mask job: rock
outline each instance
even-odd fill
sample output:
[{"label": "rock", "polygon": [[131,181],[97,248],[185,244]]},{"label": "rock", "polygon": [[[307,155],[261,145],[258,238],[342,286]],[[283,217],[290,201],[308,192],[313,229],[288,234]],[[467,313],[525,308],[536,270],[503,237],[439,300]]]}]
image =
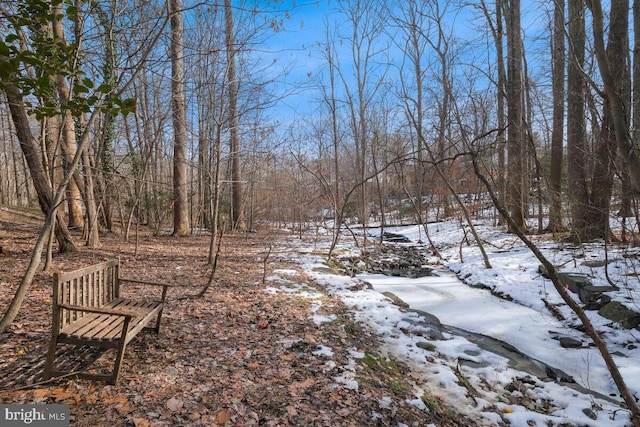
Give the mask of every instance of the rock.
[{"label": "rock", "polygon": [[408,320],[415,324],[423,327],[428,330],[424,333],[429,339],[436,340],[444,340],[444,337],[442,333],[443,327],[440,321],[437,317],[432,314],[419,310],[411,310],[420,315],[420,319],[416,321],[414,320]]},{"label": "rock", "polygon": [[557,338],[559,339],[560,345],[564,348],[581,348],[583,344],[582,343],[582,342],[573,338],[565,336]]},{"label": "rock", "polygon": [[607,264],[616,261],[613,259],[606,260],[602,259],[603,260],[588,260],[583,262],[582,265],[589,266],[587,267],[597,268],[606,266]]},{"label": "rock", "polygon": [[373,273],[377,273],[382,274],[388,276],[399,277],[414,278],[418,278],[427,276],[431,275],[432,269],[427,267],[415,268],[405,264],[401,264],[396,268],[391,268],[384,270],[372,270]]},{"label": "rock", "polygon": [[475,284],[471,284],[470,287],[476,288],[479,289],[487,290],[491,291],[492,289],[491,287],[481,282],[476,282]]},{"label": "rock", "polygon": [[597,420],[598,417],[596,413],[590,408],[584,408],[582,411],[584,414],[593,420]]},{"label": "rock", "polygon": [[558,272],[557,275],[560,281],[563,285],[567,286],[569,290],[577,294],[580,294],[580,291],[585,287],[591,285],[591,281],[585,274],[575,273],[568,273]]},{"label": "rock", "polygon": [[560,382],[573,383],[575,383],[575,381],[571,376],[559,369],[554,368],[547,366],[545,368],[546,373],[548,377]]},{"label": "rock", "polygon": [[600,295],[598,298],[592,301],[586,303],[585,307],[585,310],[599,310],[611,301],[611,297],[607,295]]},{"label": "rock", "polygon": [[409,239],[405,236],[399,234],[387,232],[383,232],[383,238],[385,241],[397,243],[411,243],[411,240]]},{"label": "rock", "polygon": [[586,285],[580,289],[579,294],[580,299],[582,303],[588,304],[597,301],[601,297],[603,293],[608,292],[612,292],[616,290],[616,288],[609,286],[600,286]]},{"label": "rock", "polygon": [[428,267],[419,267],[421,268],[408,269],[406,277],[411,278],[419,278],[429,276],[433,275],[432,274],[433,269]]},{"label": "rock", "polygon": [[391,300],[392,300],[393,304],[404,308],[408,308],[410,306],[409,305],[394,294],[390,292],[382,292],[382,294]]},{"label": "rock", "polygon": [[629,309],[619,302],[613,301],[602,307],[598,312],[598,314],[608,319],[616,322],[625,328],[629,329],[638,327],[640,324],[640,313],[637,313]]},{"label": "rock", "polygon": [[432,352],[436,350],[436,348],[434,344],[429,342],[423,341],[421,341],[416,343],[416,346],[420,348],[428,351],[432,351]]}]

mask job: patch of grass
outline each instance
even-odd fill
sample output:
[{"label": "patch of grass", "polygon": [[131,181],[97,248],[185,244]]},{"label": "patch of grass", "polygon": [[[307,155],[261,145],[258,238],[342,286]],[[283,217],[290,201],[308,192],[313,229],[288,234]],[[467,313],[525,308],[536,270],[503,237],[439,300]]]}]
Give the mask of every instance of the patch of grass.
[{"label": "patch of grass", "polygon": [[401,375],[401,371],[397,363],[393,360],[374,353],[366,352],[362,359],[362,363],[366,365],[370,370],[380,371],[384,372],[393,376],[397,375]]},{"label": "patch of grass", "polygon": [[453,415],[449,409],[444,406],[440,398],[434,396],[423,394],[421,397],[421,399],[425,404],[429,410],[438,413],[450,413]]},{"label": "patch of grass", "polygon": [[345,332],[350,336],[352,337],[356,337],[362,334],[362,330],[361,326],[354,322],[346,322],[343,327]]},{"label": "patch of grass", "polygon": [[325,263],[328,267],[338,271],[343,271],[345,270],[345,266],[334,257],[332,257],[332,258],[326,261]]},{"label": "patch of grass", "polygon": [[397,393],[404,391],[404,387],[403,383],[397,380],[393,380],[390,384],[390,388],[395,392],[399,392]]},{"label": "patch of grass", "polygon": [[378,364],[378,360],[377,357],[372,354],[368,352],[367,351],[362,359],[362,363],[364,363],[367,367],[371,369],[375,369],[376,365]]}]

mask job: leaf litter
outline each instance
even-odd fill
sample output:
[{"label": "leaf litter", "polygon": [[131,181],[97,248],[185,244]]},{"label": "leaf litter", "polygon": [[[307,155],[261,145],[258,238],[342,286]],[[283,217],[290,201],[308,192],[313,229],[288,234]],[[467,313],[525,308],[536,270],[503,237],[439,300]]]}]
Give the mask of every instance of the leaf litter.
[{"label": "leaf litter", "polygon": [[[367,327],[358,324],[349,308],[300,271],[287,254],[271,253],[270,244],[277,240],[282,246],[288,237],[273,231],[224,235],[215,283],[202,298],[193,298],[206,283],[210,272],[206,260],[210,236],[198,235],[187,238],[142,234],[137,254],[133,243],[123,242],[122,236],[104,235],[101,247],[70,254],[54,254],[53,269],[66,271],[119,256],[122,276],[175,284],[164,312],[160,336],[142,333],[128,345],[118,386],[66,377],[43,383],[41,376],[51,325],[51,273],[38,273],[17,321],[0,336],[0,403],[69,403],[73,426],[103,425],[148,427],[175,426],[405,426],[472,426],[477,424],[426,397],[428,405],[420,404],[414,375],[403,365],[394,370],[362,362],[367,354],[378,354],[379,340]],[[0,257],[0,310],[4,312],[25,270],[38,227],[1,222],[3,253]],[[76,364],[98,370],[111,368],[113,354],[71,348],[60,359],[75,359]],[[127,291],[144,297],[146,290],[134,286]]]}]

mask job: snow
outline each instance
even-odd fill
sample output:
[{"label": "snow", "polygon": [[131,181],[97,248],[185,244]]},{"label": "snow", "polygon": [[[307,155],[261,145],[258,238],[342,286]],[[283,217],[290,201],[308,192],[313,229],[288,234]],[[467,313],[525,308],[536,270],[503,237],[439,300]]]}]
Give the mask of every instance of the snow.
[{"label": "snow", "polygon": [[[491,426],[506,419],[512,427],[559,425],[568,422],[583,426],[626,426],[630,419],[600,355],[588,336],[573,328],[579,322],[564,304],[557,306],[567,320],[561,322],[548,311],[542,299],[552,304],[563,303],[552,284],[538,273],[539,261],[518,239],[489,224],[477,223],[477,229],[488,253],[492,268],[486,268],[477,244],[460,244],[465,233],[457,221],[429,224],[429,235],[444,258],[430,260],[441,265],[435,276],[412,279],[363,273],[353,278],[329,272],[318,250],[324,243],[317,235],[312,242],[300,241],[293,258],[304,265],[305,273],[353,309],[357,319],[372,328],[384,341],[384,350],[388,356],[407,362],[420,377],[415,402],[424,406],[419,397],[423,391],[438,396],[454,410],[471,416],[481,425]],[[636,274],[640,269],[640,264],[633,249],[612,247],[604,251],[604,245],[571,246],[548,239],[537,244],[553,264],[562,266],[561,270],[587,274],[596,286],[614,283],[621,289],[608,295],[636,311],[640,287]],[[513,397],[528,395],[540,408],[505,404],[498,391],[508,384],[532,375],[510,366],[508,358],[483,349],[470,340],[456,334],[444,333],[444,340],[430,340],[421,331],[420,314],[402,309],[381,292],[391,292],[415,309],[433,314],[443,323],[504,341],[531,357],[568,374],[581,386],[600,394],[595,395],[569,387],[565,384],[531,378],[521,389],[511,392]],[[596,311],[587,311],[589,317],[606,341],[631,392],[640,399],[640,332],[636,329],[625,329],[598,315]],[[409,237],[415,246],[426,240],[422,226],[391,227],[384,230]],[[336,382],[357,391],[357,379],[353,370],[346,370],[342,376],[334,378]],[[583,343],[581,348],[567,349],[560,346],[558,336],[571,337]],[[456,373],[461,373],[481,398],[471,399]],[[285,292],[302,291],[312,296],[304,286],[286,283]],[[469,286],[477,284],[510,297],[513,301],[497,298],[487,290]],[[340,251],[349,252],[354,245],[343,236]],[[607,267],[596,267],[584,261],[605,260],[611,261]],[[295,279],[294,273],[282,270],[289,280]],[[316,324],[329,320],[313,315]],[[284,278],[270,278],[276,287]],[[330,349],[318,349],[324,355],[329,355]],[[373,289],[362,285],[363,281],[372,285]],[[425,350],[425,340],[433,347]],[[459,363],[461,359],[474,363]]]}]

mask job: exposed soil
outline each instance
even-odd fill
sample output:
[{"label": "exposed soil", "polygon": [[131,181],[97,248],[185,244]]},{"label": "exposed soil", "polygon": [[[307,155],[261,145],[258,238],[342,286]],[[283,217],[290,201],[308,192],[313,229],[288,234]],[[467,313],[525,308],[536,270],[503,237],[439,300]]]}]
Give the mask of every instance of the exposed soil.
[{"label": "exposed soil", "polygon": [[[0,403],[69,403],[73,426],[212,426],[295,425],[306,426],[394,426],[402,423],[412,426],[472,426],[476,423],[453,413],[434,398],[426,398],[427,412],[407,402],[416,398],[415,387],[407,367],[376,358],[376,337],[366,328],[355,323],[349,310],[339,301],[325,294],[320,311],[313,312],[309,299],[281,292],[265,292],[273,283],[262,281],[277,269],[298,270],[292,280],[324,294],[323,289],[303,275],[285,252],[269,251],[270,244],[285,245],[290,236],[272,230],[224,235],[215,281],[203,298],[194,297],[207,281],[210,271],[207,261],[210,236],[204,234],[185,238],[154,236],[144,230],[139,236],[136,250],[135,237],[125,243],[121,235],[102,235],[100,249],[83,248],[74,254],[54,254],[52,270],[69,270],[119,256],[122,276],[177,285],[170,292],[160,335],[143,332],[127,346],[120,382],[115,386],[68,377],[42,383],[41,375],[51,328],[51,272],[38,273],[16,322],[0,336]],[[37,215],[14,215],[0,210],[0,313],[4,313],[25,271],[39,230]],[[58,362],[93,367],[96,371],[110,368],[113,354],[68,349]],[[352,369],[359,387],[350,387],[334,379]],[[317,325],[312,315],[335,315],[335,320]],[[153,290],[132,287],[132,296],[150,297]],[[356,360],[356,367],[349,366],[354,351],[374,356]],[[325,347],[334,351],[329,361],[322,351]]]}]

